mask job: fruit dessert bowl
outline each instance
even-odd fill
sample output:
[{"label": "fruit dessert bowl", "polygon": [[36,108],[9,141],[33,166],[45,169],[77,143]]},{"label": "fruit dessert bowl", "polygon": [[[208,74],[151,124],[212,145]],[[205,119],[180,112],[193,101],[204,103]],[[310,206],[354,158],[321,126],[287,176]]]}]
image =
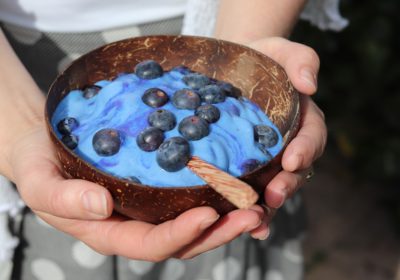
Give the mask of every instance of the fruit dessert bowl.
[{"label": "fruit dessert bowl", "polygon": [[[282,67],[268,57],[261,53],[244,46],[225,41],[201,37],[185,36],[149,36],[129,39],[109,44],[96,49],[74,61],[64,72],[59,75],[50,87],[46,102],[45,115],[49,134],[61,164],[64,175],[68,178],[78,178],[92,181],[107,188],[113,196],[115,211],[131,218],[157,224],[174,218],[186,210],[200,206],[212,206],[222,215],[237,208],[207,184],[192,184],[176,186],[160,186],[142,182],[135,177],[123,177],[113,175],[97,167],[73,151],[78,140],[67,133],[79,124],[73,119],[61,120],[56,127],[52,121],[58,106],[70,91],[82,90],[84,97],[89,100],[97,92],[95,84],[99,81],[114,81],[124,73],[130,73],[134,71],[145,80],[156,78],[150,76],[158,71],[190,71],[207,76],[212,81],[222,81],[226,85],[233,85],[237,91],[231,91],[256,104],[267,115],[281,135],[281,150],[265,164],[258,164],[238,178],[251,186],[257,193],[262,194],[269,181],[282,169],[281,160],[284,149],[297,133],[300,116],[300,106],[298,92],[294,89]],[[137,137],[137,146],[147,152],[154,151],[153,144],[163,137],[163,132],[178,126],[168,110],[160,109],[169,100],[164,92],[153,89],[145,92],[141,99],[148,107],[156,108],[148,120],[152,127],[143,130]],[[100,129],[93,138],[93,147],[97,154],[107,157],[116,153],[124,139],[111,129]],[[179,125],[179,131],[187,139],[195,141],[209,134],[208,123],[194,116],[183,118]],[[184,111],[194,104],[191,92],[185,89],[170,98],[175,107]],[[181,161],[172,163],[163,159],[168,159],[168,153],[160,156],[159,164],[163,169],[173,172],[183,167]],[[205,103],[215,103],[221,102],[218,95],[213,95],[213,86],[207,86],[206,90],[199,89],[200,94]],[[209,104],[195,111],[210,123],[219,112],[212,111]],[[177,145],[177,152],[189,145],[181,138],[157,144],[159,151],[170,145]],[[205,123],[205,129],[193,130],[191,126]],[[153,65],[142,65],[150,61],[158,62]],[[61,139],[60,132],[68,136]],[[236,100],[242,98],[235,95]],[[160,176],[154,172],[154,177]]]}]

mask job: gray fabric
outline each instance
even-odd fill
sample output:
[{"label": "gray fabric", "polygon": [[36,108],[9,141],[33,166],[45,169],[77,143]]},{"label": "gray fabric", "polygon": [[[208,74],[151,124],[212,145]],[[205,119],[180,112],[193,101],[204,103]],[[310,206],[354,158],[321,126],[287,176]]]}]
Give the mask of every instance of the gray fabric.
[{"label": "gray fabric", "polygon": [[[15,256],[14,279],[64,280],[87,279],[110,280],[206,280],[277,280],[282,279],[293,280],[302,279],[303,269],[303,260],[301,252],[301,226],[303,214],[300,204],[288,212],[286,206],[279,211],[271,227],[272,231],[270,238],[265,241],[254,240],[245,234],[228,244],[189,260],[184,261],[173,259],[159,263],[130,260],[120,257],[108,257],[100,255],[81,242],[49,226],[31,212],[27,210],[24,217],[21,233],[21,243]],[[300,195],[296,195],[295,199],[300,202]],[[288,202],[293,204],[293,200]]]},{"label": "gray fabric", "polygon": [[[257,241],[246,235],[241,236],[229,244],[203,254],[191,260],[184,261],[173,259],[159,263],[130,260],[120,257],[108,257],[98,254],[81,242],[48,226],[26,208],[20,231],[21,242],[14,257],[13,279],[66,280],[84,279],[111,280],[212,280],[302,280],[303,262],[301,251],[301,238],[304,227],[304,212],[301,193],[297,193],[277,214],[271,226],[271,237],[265,241]],[[172,20],[102,32],[79,34],[42,33],[8,25],[2,25],[12,46],[44,92],[57,75],[70,61],[100,45],[128,37],[150,34],[179,34],[182,18]]]}]

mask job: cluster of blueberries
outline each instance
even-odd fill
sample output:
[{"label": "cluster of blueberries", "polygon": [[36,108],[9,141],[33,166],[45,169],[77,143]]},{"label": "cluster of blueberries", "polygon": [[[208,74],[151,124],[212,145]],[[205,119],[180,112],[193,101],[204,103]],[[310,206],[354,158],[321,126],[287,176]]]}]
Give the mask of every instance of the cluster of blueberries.
[{"label": "cluster of blueberries", "polygon": [[[171,100],[167,94],[162,90],[158,88],[151,88],[146,90],[142,97],[142,101],[147,105],[154,108],[159,108],[170,101],[178,109],[194,110],[194,114],[186,117],[178,124],[175,115],[170,111],[163,109],[159,109],[151,113],[148,118],[149,126],[137,135],[137,145],[143,150],[148,152],[157,150],[156,160],[162,169],[172,172],[177,171],[185,167],[190,158],[190,152],[189,141],[199,140],[207,136],[210,132],[210,124],[217,122],[220,117],[220,111],[214,104],[224,102],[227,96],[239,96],[240,92],[229,83],[221,82],[210,78],[205,75],[191,71],[186,67],[180,66],[173,69],[184,74],[183,81],[187,87],[176,91],[172,96]],[[158,63],[152,60],[147,60],[138,64],[135,68],[135,73],[139,78],[146,79],[153,79],[163,76],[163,69]],[[164,132],[174,129],[177,124],[180,137],[171,137],[165,141]]]},{"label": "cluster of blueberries", "polygon": [[[194,72],[183,66],[173,68],[184,74],[183,81],[188,87],[176,91],[171,98],[162,90],[156,87],[147,89],[142,96],[142,100],[146,105],[158,109],[151,113],[148,118],[149,127],[146,128],[137,135],[136,141],[139,148],[146,152],[157,151],[156,159],[160,167],[167,171],[173,172],[184,168],[191,157],[189,142],[201,139],[209,134],[210,130],[209,126],[220,119],[220,110],[212,104],[224,102],[227,96],[237,98],[241,96],[240,90],[229,83],[216,80],[199,73]],[[121,136],[118,130],[110,128],[105,128],[96,132],[92,140],[93,148],[99,156],[110,156],[118,153],[121,145]],[[70,149],[75,149],[78,144],[78,138],[71,132],[80,125],[74,117],[68,117],[61,120],[57,125],[57,129],[62,135],[62,142]],[[267,148],[274,146],[278,141],[278,135],[274,129],[265,125],[255,125],[254,130],[255,139],[264,153],[268,154]],[[160,64],[152,60],[146,60],[136,65],[134,72],[140,79],[154,79],[162,76],[164,72]],[[178,125],[178,130],[182,137],[172,137],[165,140],[164,132],[174,129],[177,124],[176,116],[170,111],[160,108],[170,100],[176,109],[194,110],[194,114],[183,119]],[[83,96],[88,99],[94,96],[100,91],[101,87],[94,85],[83,88]],[[248,169],[254,169],[254,166],[260,163],[248,162]],[[141,182],[133,176],[126,179],[139,183]]]}]

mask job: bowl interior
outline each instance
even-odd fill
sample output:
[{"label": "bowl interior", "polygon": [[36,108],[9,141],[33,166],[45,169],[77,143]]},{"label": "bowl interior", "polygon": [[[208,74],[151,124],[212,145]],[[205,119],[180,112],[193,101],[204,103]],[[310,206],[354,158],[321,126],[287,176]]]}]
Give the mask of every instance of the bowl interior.
[{"label": "bowl interior", "polygon": [[166,70],[179,65],[183,65],[214,78],[225,81],[230,82],[242,90],[242,94],[260,106],[279,129],[283,136],[290,132],[299,109],[298,95],[292,86],[284,70],[274,61],[265,55],[246,47],[228,42],[214,39],[188,36],[150,36],[124,40],[101,47],[83,56],[72,63],[57,79],[50,88],[46,111],[47,115],[51,117],[57,105],[64,96],[71,90],[84,87],[102,79],[111,79],[124,72],[132,72],[136,64],[147,59],[152,59],[160,63]]}]

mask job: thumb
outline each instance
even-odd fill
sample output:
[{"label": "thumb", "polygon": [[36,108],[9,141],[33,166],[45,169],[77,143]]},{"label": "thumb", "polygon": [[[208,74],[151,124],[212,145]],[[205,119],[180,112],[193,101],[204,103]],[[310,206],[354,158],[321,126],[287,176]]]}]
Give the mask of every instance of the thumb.
[{"label": "thumb", "polygon": [[103,187],[88,181],[76,179],[72,179],[68,180],[62,177],[57,166],[54,166],[52,162],[43,160],[33,168],[25,170],[24,176],[18,180],[17,186],[22,198],[29,207],[34,211],[44,212],[59,217],[66,218],[90,220],[104,219],[111,215],[113,207],[113,201],[110,193]]}]

